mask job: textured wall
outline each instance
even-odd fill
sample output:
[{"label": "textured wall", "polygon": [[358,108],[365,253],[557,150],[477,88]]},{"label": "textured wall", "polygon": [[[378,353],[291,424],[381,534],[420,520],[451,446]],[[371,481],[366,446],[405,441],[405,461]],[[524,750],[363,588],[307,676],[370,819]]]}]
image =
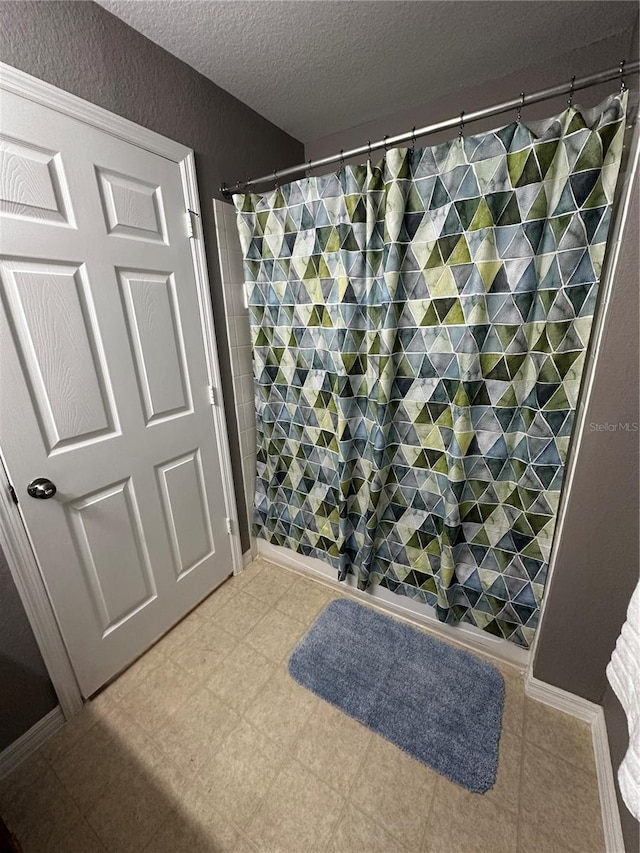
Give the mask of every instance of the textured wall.
[{"label": "textured wall", "polygon": [[[229,433],[243,549],[249,549],[241,464],[216,244],[211,197],[219,196],[219,185],[297,162],[303,158],[303,146],[180,61],[92,2],[0,2],[0,60],[193,148],[195,152],[215,322],[227,416],[231,420]],[[2,562],[0,572],[0,749],[15,739],[57,703],[10,576]]]},{"label": "textured wall", "polygon": [[[227,415],[231,421],[229,434],[243,549],[249,548],[248,526],[244,506],[240,452],[237,439],[233,395],[211,198],[220,196],[219,185],[302,161],[303,146],[239,101],[93,2],[28,2],[0,2],[0,60],[195,149],[195,153],[213,305]],[[221,50],[224,46],[212,45],[211,50]]]},{"label": "textured wall", "polygon": [[57,705],[57,699],[17,592],[4,557],[0,550],[0,752],[9,745]]}]

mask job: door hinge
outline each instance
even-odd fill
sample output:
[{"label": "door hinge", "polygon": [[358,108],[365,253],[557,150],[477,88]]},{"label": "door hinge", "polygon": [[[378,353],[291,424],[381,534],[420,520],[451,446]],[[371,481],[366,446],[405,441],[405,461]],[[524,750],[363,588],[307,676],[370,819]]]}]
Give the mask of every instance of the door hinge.
[{"label": "door hinge", "polygon": [[226,524],[226,529],[228,534],[232,534],[232,522],[230,518],[226,518],[225,520]]},{"label": "door hinge", "polygon": [[15,505],[19,505],[19,501],[16,492],[14,488],[10,483],[8,486],[9,493],[12,500]]},{"label": "door hinge", "polygon": [[187,232],[188,238],[193,239],[198,236],[197,229],[197,222],[199,215],[195,212],[188,208],[186,212]]},{"label": "door hinge", "polygon": [[217,401],[216,390],[214,386],[210,385],[208,387],[209,396],[209,400],[211,405],[217,405]]}]

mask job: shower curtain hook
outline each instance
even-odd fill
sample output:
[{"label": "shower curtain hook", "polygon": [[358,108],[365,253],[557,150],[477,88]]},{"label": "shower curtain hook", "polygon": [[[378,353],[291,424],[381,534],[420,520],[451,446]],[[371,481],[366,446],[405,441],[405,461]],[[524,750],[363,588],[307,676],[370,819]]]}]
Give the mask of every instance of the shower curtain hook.
[{"label": "shower curtain hook", "polygon": [[463,138],[464,120],[464,112],[463,110],[460,114],[460,119],[458,137],[460,140]]},{"label": "shower curtain hook", "polygon": [[517,110],[517,123],[519,124],[521,121],[522,107],[523,109],[525,98],[525,92],[521,92],[520,94],[521,100]]},{"label": "shower curtain hook", "polygon": [[626,61],[624,58],[620,63],[619,69],[621,86],[620,89],[620,94],[624,93],[627,89],[624,78],[624,69]]},{"label": "shower curtain hook", "polygon": [[416,138],[415,136],[416,126],[413,126],[411,136],[411,152],[415,151]]},{"label": "shower curtain hook", "polygon": [[308,178],[310,177],[311,165],[312,161],[311,157],[308,161],[308,163],[307,167],[305,171],[306,177]]},{"label": "shower curtain hook", "polygon": [[344,149],[340,149],[340,169],[344,169],[345,164],[344,159]]},{"label": "shower curtain hook", "polygon": [[388,153],[388,148],[387,143],[388,135],[384,135],[383,140],[383,144],[385,155]]},{"label": "shower curtain hook", "polygon": [[574,86],[576,78],[574,74],[571,79],[570,86],[569,97],[567,103],[569,108],[573,107],[572,106],[574,94]]},{"label": "shower curtain hook", "polygon": [[367,141],[368,155],[368,161],[370,165],[371,163],[371,141],[369,140]]},{"label": "shower curtain hook", "polygon": [[275,184],[275,190],[279,189],[279,181],[277,173],[277,170],[273,169],[273,177]]}]

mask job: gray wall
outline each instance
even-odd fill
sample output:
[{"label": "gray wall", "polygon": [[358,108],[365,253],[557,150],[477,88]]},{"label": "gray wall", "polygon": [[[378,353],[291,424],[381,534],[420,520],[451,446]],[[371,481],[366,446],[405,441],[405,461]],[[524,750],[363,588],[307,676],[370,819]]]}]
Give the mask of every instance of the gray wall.
[{"label": "gray wall", "polygon": [[[249,542],[225,324],[223,300],[218,265],[211,197],[220,197],[219,185],[301,161],[303,146],[217,86],[92,2],[0,2],[0,60],[190,147],[195,150],[206,249],[227,416],[234,420],[228,425],[243,549],[249,549]],[[4,562],[0,564],[0,749],[15,739],[56,704],[54,696],[19,599]]]},{"label": "gray wall", "polygon": [[[238,100],[93,2],[42,2],[0,2],[0,60],[194,149],[195,153],[215,323],[223,385],[243,550],[249,549],[249,535],[243,495],[242,472],[231,377],[211,198],[220,196],[219,188],[222,182],[231,182],[299,162],[303,157],[303,146]],[[224,49],[224,45],[212,45],[212,50]]]},{"label": "gray wall", "polygon": [[[587,428],[577,461],[576,478],[559,552],[556,571],[546,593],[545,614],[539,638],[534,669],[535,677],[598,703],[604,702],[613,762],[616,769],[628,745],[627,721],[615,697],[606,693],[605,669],[623,622],[630,595],[639,573],[638,542],[638,432],[591,432],[588,423],[638,423],[638,232],[638,193],[636,188],[634,205],[623,239],[623,249],[587,419]],[[567,53],[555,60],[479,86],[472,85],[473,69],[469,69],[469,87],[457,93],[306,144],[305,159],[326,156],[379,139],[442,120],[515,97],[521,91],[533,91],[619,64],[620,58],[638,58],[638,30],[573,50],[569,44]],[[533,121],[564,110],[567,96],[563,97],[525,108],[522,119]],[[586,107],[594,106],[616,89],[616,83],[607,83],[575,95],[575,102]],[[621,815],[628,851],[638,850],[638,825],[621,802]],[[475,133],[514,119],[508,115],[472,123],[468,131]],[[427,137],[422,144],[435,144],[451,137],[451,131]],[[636,103],[638,80],[626,79]]]},{"label": "gray wall", "polygon": [[0,553],[0,752],[8,746],[57,705],[57,699],[11,576],[2,551]]}]

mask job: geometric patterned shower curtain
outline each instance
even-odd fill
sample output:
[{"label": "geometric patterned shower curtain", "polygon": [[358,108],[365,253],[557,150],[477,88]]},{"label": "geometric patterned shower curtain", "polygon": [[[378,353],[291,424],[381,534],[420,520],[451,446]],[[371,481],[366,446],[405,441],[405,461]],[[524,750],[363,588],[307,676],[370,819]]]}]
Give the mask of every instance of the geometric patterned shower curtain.
[{"label": "geometric patterned shower curtain", "polygon": [[537,624],[582,371],[592,323],[623,142],[626,94],[609,97],[589,123],[578,109],[571,107],[534,133],[521,122],[433,147],[389,150],[381,163],[344,167],[336,174],[299,180],[265,195],[235,195],[248,291],[254,360],[258,456],[254,534],[333,565],[342,579],[352,572],[361,590],[374,583],[432,605],[443,622],[467,621],[528,648]]}]

